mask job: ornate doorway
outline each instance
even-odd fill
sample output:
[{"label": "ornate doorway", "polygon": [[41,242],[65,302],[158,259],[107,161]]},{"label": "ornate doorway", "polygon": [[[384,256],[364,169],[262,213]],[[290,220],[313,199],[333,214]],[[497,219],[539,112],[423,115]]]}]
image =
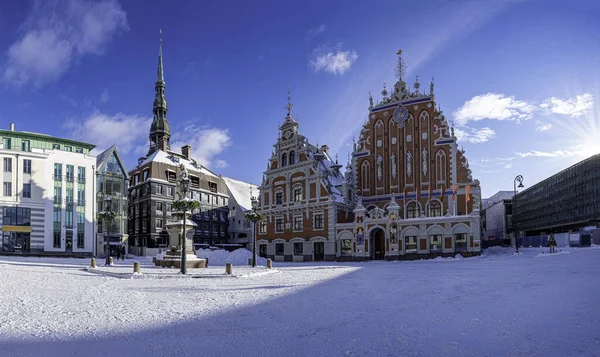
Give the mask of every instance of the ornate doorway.
[{"label": "ornate doorway", "polygon": [[381,229],[374,229],[371,234],[371,250],[370,255],[372,260],[381,260],[385,259],[385,232]]}]

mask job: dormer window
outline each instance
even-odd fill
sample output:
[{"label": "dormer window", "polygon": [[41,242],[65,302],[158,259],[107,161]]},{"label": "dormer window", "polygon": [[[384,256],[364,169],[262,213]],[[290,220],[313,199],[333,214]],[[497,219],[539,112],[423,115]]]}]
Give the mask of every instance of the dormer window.
[{"label": "dormer window", "polygon": [[282,161],[281,165],[282,167],[287,166],[287,154],[283,154],[281,160]]}]

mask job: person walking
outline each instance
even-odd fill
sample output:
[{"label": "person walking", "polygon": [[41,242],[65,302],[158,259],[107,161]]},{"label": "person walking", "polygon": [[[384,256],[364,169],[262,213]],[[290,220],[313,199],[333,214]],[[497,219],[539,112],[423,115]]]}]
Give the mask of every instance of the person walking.
[{"label": "person walking", "polygon": [[120,260],[121,254],[121,250],[120,248],[122,247],[117,247],[116,252],[117,261]]},{"label": "person walking", "polygon": [[550,236],[548,245],[550,249],[550,253],[555,253],[555,248],[557,244],[555,238],[553,234],[550,235]]}]

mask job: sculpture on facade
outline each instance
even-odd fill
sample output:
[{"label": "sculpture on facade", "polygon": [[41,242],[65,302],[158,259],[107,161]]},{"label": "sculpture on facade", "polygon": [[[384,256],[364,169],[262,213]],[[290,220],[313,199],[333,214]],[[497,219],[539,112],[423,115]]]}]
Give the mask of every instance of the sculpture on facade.
[{"label": "sculpture on facade", "polygon": [[422,154],[422,160],[423,174],[426,175],[427,175],[427,169],[428,171],[427,162],[427,154],[428,154],[426,149],[423,149]]},{"label": "sculpture on facade", "polygon": [[382,164],[383,160],[380,154],[377,158],[377,173],[378,181],[381,181],[382,177]]},{"label": "sculpture on facade", "polygon": [[411,177],[412,171],[412,155],[410,151],[409,150],[406,154],[407,165],[406,170],[408,177]]},{"label": "sculpture on facade", "polygon": [[395,180],[396,178],[397,171],[396,162],[396,158],[394,153],[392,153],[390,157],[391,165],[391,174],[393,179]]}]

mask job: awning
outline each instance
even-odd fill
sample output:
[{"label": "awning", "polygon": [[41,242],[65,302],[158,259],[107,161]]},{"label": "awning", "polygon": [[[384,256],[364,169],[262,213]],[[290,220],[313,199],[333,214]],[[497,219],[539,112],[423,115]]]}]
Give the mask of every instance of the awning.
[{"label": "awning", "polygon": [[19,226],[3,225],[2,227],[2,231],[5,232],[15,232],[30,233],[33,231],[32,230],[31,226]]}]

